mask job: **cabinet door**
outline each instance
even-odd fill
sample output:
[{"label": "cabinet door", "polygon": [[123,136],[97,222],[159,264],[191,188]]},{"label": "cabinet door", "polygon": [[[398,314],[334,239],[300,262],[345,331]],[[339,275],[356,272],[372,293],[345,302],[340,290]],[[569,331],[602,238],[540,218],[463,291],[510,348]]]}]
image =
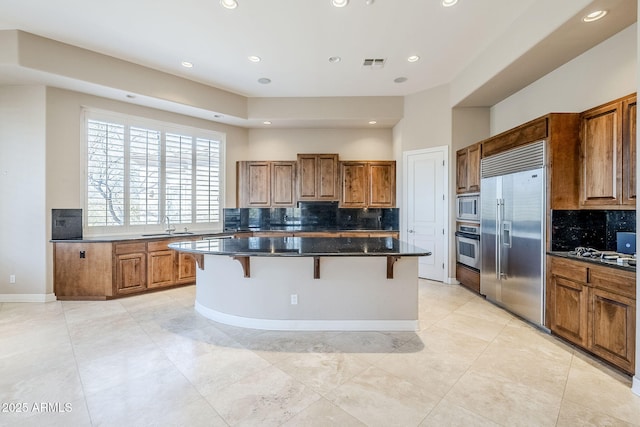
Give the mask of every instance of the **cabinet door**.
[{"label": "cabinet door", "polygon": [[467,180],[468,168],[468,151],[466,148],[456,151],[456,193],[462,193],[467,192]]},{"label": "cabinet door", "polygon": [[115,282],[117,294],[124,294],[142,291],[146,288],[146,253],[137,253],[119,254],[115,256],[115,262],[116,278]]},{"label": "cabinet door", "polygon": [[92,243],[88,244],[76,243],[54,243],[54,293],[58,299],[74,299],[71,297],[89,297],[102,298],[113,295],[112,288],[112,243]]},{"label": "cabinet door", "polygon": [[636,95],[623,102],[623,194],[623,204],[628,205],[636,205],[636,172],[637,168],[636,155],[636,118],[637,108]]},{"label": "cabinet door", "polygon": [[270,206],[277,207],[289,207],[294,206],[296,202],[295,191],[295,183],[296,175],[295,170],[296,162],[271,162],[271,195]]},{"label": "cabinet door", "polygon": [[298,154],[298,199],[302,201],[311,201],[316,200],[317,196],[316,184],[317,176],[317,157],[313,154]]},{"label": "cabinet door", "polygon": [[151,288],[173,285],[175,283],[174,276],[175,252],[172,250],[167,249],[167,250],[148,252],[148,271],[147,275],[148,279],[148,287]]},{"label": "cabinet door", "polygon": [[318,200],[336,201],[339,200],[338,179],[339,172],[338,169],[338,154],[321,154],[317,156],[316,192],[316,196]]},{"label": "cabinet door", "polygon": [[549,322],[550,329],[556,334],[566,339],[583,347],[587,345],[588,309],[588,289],[585,284],[571,280],[552,274],[551,277],[551,299],[548,313],[550,317]]},{"label": "cabinet door", "polygon": [[635,300],[596,288],[591,288],[591,311],[589,333],[589,349],[597,355],[621,368],[627,372],[633,374],[635,361]]},{"label": "cabinet door", "polygon": [[341,162],[340,166],[341,172],[341,207],[360,208],[367,207],[367,190],[369,185],[368,180],[368,168],[366,162]]},{"label": "cabinet door", "polygon": [[613,103],[584,112],[581,118],[582,123],[581,136],[581,206],[615,206],[621,204],[622,182],[622,166],[621,121],[620,103]]},{"label": "cabinet door", "polygon": [[179,284],[194,283],[196,279],[196,264],[195,259],[191,256],[187,254],[183,253],[178,253],[177,258],[177,262],[176,283]]},{"label": "cabinet door", "polygon": [[239,207],[269,207],[271,198],[271,187],[270,183],[271,175],[269,162],[247,161],[238,162],[237,177],[237,187],[238,191],[237,198]]},{"label": "cabinet door", "polygon": [[479,192],[480,190],[481,172],[480,168],[481,164],[481,144],[474,144],[468,148],[467,169],[467,190],[470,192]]},{"label": "cabinet door", "polygon": [[395,161],[389,161],[387,162],[369,162],[368,166],[369,182],[368,207],[390,208],[395,206],[395,188],[396,184],[395,179]]}]

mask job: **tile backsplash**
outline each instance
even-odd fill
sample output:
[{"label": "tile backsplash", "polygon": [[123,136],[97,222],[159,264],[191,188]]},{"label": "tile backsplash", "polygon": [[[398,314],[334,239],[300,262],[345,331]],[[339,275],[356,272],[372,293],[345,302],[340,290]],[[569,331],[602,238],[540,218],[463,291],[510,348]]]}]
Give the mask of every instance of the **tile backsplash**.
[{"label": "tile backsplash", "polygon": [[636,212],[631,210],[555,210],[552,213],[552,240],[551,251],[565,251],[574,250],[577,246],[591,247],[599,250],[616,251],[616,233],[620,231],[636,232]]},{"label": "tile backsplash", "polygon": [[300,202],[299,207],[293,208],[230,208],[224,209],[224,230],[246,230],[250,229],[275,230],[286,228],[292,228],[308,230],[392,230],[397,231],[399,227],[399,208],[364,208],[360,209],[346,208],[339,208],[337,202]]}]

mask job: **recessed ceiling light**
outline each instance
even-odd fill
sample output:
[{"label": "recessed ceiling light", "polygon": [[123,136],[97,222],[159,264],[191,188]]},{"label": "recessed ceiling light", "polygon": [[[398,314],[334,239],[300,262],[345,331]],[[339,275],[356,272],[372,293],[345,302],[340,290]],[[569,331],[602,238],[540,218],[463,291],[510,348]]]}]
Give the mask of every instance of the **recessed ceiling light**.
[{"label": "recessed ceiling light", "polygon": [[193,67],[193,63],[192,63],[188,61],[183,61],[182,60],[181,65],[186,68],[191,68]]},{"label": "recessed ceiling light", "polygon": [[442,6],[446,7],[450,7],[455,5],[458,1],[459,0],[443,0],[442,2]]},{"label": "recessed ceiling light", "polygon": [[372,5],[374,2],[374,0],[365,0],[365,4],[368,5]]},{"label": "recessed ceiling light", "polygon": [[368,122],[370,125],[374,125],[378,123],[376,122],[378,121],[372,120]]},{"label": "recessed ceiling light", "polygon": [[345,7],[348,3],[349,0],[332,0],[332,5],[336,7]]},{"label": "recessed ceiling light", "polygon": [[331,56],[333,57],[329,57],[328,61],[331,63],[337,63],[341,61],[341,57],[337,56]]},{"label": "recessed ceiling light", "polygon": [[397,83],[403,83],[407,81],[408,79],[405,77],[398,77],[394,79],[394,82]]},{"label": "recessed ceiling light", "polygon": [[258,56],[252,55],[248,57],[248,60],[252,62],[256,63],[261,61],[261,58]]},{"label": "recessed ceiling light", "polygon": [[264,78],[260,78],[259,77],[258,82],[262,84],[267,84],[271,83],[271,79],[263,77]]},{"label": "recessed ceiling light", "polygon": [[583,17],[583,21],[586,22],[591,22],[596,21],[602,18],[607,14],[607,10],[599,10],[592,12]]},{"label": "recessed ceiling light", "polygon": [[415,62],[419,60],[421,58],[417,55],[412,55],[407,58],[408,62]]},{"label": "recessed ceiling light", "polygon": [[263,124],[266,125],[270,125],[273,123],[270,121],[264,121]]},{"label": "recessed ceiling light", "polygon": [[238,2],[235,0],[220,0],[220,4],[224,7],[228,9],[234,9],[238,7]]}]

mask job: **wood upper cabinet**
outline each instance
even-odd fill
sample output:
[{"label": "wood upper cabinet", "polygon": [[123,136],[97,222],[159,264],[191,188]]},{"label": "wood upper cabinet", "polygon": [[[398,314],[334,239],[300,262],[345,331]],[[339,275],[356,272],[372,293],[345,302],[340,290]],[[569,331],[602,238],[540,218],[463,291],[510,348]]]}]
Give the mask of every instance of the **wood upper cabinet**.
[{"label": "wood upper cabinet", "polygon": [[358,208],[366,207],[368,202],[367,198],[369,182],[367,162],[340,162],[341,178],[341,195],[340,206]]},{"label": "wood upper cabinet", "polygon": [[623,100],[623,193],[623,205],[636,205],[636,175],[637,171],[636,150],[636,132],[637,110],[637,97],[634,95]]},{"label": "wood upper cabinet", "polygon": [[481,178],[480,173],[480,169],[482,146],[479,142],[468,147],[458,150],[456,154],[456,193],[480,192],[480,182]]},{"label": "wood upper cabinet", "polygon": [[635,205],[635,124],[636,96],[632,95],[586,111],[581,114],[580,186],[580,207],[592,207],[616,209],[624,209],[626,205]]},{"label": "wood upper cabinet", "polygon": [[271,174],[270,178],[271,190],[271,207],[290,207],[295,206],[296,202],[295,188],[296,178],[296,162],[286,161],[276,161],[271,163]]},{"label": "wood upper cabinet", "polygon": [[297,181],[298,187],[298,192],[297,196],[299,201],[339,201],[339,192],[338,181],[339,177],[338,164],[338,154],[298,154],[297,159],[298,177]]},{"label": "wood upper cabinet", "polygon": [[237,165],[237,198],[239,207],[287,207],[294,206],[296,202],[295,191],[296,162],[290,161],[239,161]]},{"label": "wood upper cabinet", "polygon": [[578,345],[632,375],[635,370],[635,313],[636,307],[635,276],[633,272],[598,265],[590,263],[549,256],[548,260],[547,323],[552,332]]},{"label": "wood upper cabinet", "polygon": [[351,208],[375,207],[382,208],[390,208],[395,206],[396,166],[395,161],[347,161],[340,162],[341,194],[340,206]]}]

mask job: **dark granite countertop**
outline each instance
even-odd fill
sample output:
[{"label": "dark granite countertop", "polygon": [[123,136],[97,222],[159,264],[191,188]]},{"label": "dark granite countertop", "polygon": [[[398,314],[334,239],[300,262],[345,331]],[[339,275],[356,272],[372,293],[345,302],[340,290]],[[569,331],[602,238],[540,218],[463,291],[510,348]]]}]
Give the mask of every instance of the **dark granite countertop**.
[{"label": "dark granite countertop", "polygon": [[197,241],[172,243],[168,246],[174,250],[191,253],[202,254],[241,256],[257,256],[276,257],[287,256],[300,257],[323,256],[427,256],[432,254],[428,251],[393,238],[341,238],[267,237],[250,237],[246,238],[217,238]]},{"label": "dark granite countertop", "polygon": [[155,233],[151,233],[124,235],[85,237],[83,239],[49,240],[54,243],[103,243],[129,241],[144,240],[163,240],[170,239],[174,240],[195,237],[221,237],[232,236],[233,232],[228,231],[220,232],[195,231],[186,233],[182,232],[175,232],[170,234],[161,232]]},{"label": "dark granite countertop", "polygon": [[373,229],[369,228],[347,227],[307,226],[309,225],[286,225],[284,226],[254,227],[241,228],[235,229],[226,229],[227,232],[251,232],[255,231],[264,232],[275,231],[298,232],[377,232],[398,232],[398,230],[390,228],[381,228]]},{"label": "dark granite countertop", "polygon": [[618,264],[616,260],[608,260],[597,258],[593,258],[581,257],[574,255],[567,251],[550,251],[546,254],[553,256],[594,264],[610,267],[627,271],[636,272],[636,266],[630,266],[626,260],[623,264]]}]

